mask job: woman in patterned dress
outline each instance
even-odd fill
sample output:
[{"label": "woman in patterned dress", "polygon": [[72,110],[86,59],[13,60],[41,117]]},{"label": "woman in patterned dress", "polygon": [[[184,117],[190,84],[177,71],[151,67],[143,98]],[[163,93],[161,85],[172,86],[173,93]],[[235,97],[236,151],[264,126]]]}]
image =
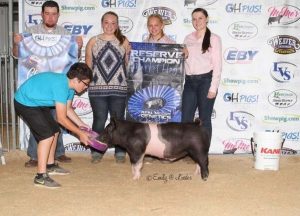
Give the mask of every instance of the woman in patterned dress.
[{"label": "woman in patterned dress", "polygon": [[[104,32],[91,38],[88,42],[86,47],[85,62],[93,71],[93,79],[88,90],[89,98],[93,113],[93,122],[92,129],[100,134],[104,130],[105,124],[109,113],[119,119],[124,119],[127,90],[126,70],[125,67],[130,49],[129,41],[120,31],[118,23],[118,15],[110,10],[102,16],[101,21],[103,31]],[[125,151],[119,147],[115,147],[115,158],[117,163],[125,163]],[[92,163],[99,163],[104,153],[91,148]]]}]

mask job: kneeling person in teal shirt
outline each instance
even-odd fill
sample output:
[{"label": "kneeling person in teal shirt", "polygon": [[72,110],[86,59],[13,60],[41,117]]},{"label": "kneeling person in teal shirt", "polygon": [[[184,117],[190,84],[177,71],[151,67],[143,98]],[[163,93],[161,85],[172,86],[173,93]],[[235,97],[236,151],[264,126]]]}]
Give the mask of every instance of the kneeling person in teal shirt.
[{"label": "kneeling person in teal shirt", "polygon": [[[33,183],[38,186],[42,186],[50,188],[56,188],[62,186],[47,175],[65,175],[70,173],[66,170],[54,163],[54,158],[58,135],[60,131],[59,124],[75,134],[83,144],[88,145],[89,137],[87,133],[78,128],[82,126],[88,127],[78,116],[74,111],[72,107],[72,101],[75,93],[82,93],[87,89],[92,78],[92,70],[84,63],[74,63],[66,74],[62,74],[50,72],[46,72],[40,73],[31,77],[20,86],[15,94],[15,98],[14,102],[16,113],[26,122],[35,138],[38,142],[38,170]],[[56,108],[57,122],[54,119],[50,112],[52,106]]]}]

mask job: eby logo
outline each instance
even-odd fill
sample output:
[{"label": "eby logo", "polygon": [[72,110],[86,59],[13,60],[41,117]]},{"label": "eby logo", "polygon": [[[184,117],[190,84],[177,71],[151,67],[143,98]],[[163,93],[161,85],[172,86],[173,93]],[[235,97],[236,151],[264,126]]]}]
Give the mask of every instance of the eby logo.
[{"label": "eby logo", "polygon": [[278,62],[273,62],[272,66],[270,70],[270,74],[272,78],[276,81],[280,83],[285,83],[289,82],[294,78],[297,67],[295,64],[288,62],[284,61],[280,61]]},{"label": "eby logo", "polygon": [[62,22],[62,26],[67,30],[73,35],[87,35],[89,31],[90,31],[93,26],[94,25],[75,25],[71,23],[67,22],[63,23]]},{"label": "eby logo", "polygon": [[236,48],[233,47],[226,49],[224,53],[224,59],[227,63],[232,64],[247,64],[252,63],[252,62],[257,54],[258,52],[258,50],[239,50]]}]

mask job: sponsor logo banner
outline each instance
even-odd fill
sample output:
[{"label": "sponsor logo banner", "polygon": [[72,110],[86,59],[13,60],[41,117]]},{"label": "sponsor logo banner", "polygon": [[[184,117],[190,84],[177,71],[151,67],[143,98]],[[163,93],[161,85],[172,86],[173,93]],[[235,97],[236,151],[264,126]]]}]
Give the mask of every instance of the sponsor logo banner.
[{"label": "sponsor logo banner", "polygon": [[292,54],[296,52],[296,51],[300,49],[300,42],[298,38],[288,35],[278,35],[269,39],[267,43],[273,47],[274,49],[274,53],[285,55],[288,54]]},{"label": "sponsor logo banner", "polygon": [[181,99],[183,79],[183,46],[178,44],[166,44],[138,43],[136,42],[131,44],[132,50],[131,50],[128,75],[128,92],[127,119],[142,122],[155,122],[159,123],[170,122],[181,122]]},{"label": "sponsor logo banner", "polygon": [[269,16],[268,21],[268,25],[278,25],[276,26],[284,25],[288,25],[297,22],[300,18],[300,9],[295,6],[291,5],[283,5],[279,6],[273,6],[269,8],[268,9]]},{"label": "sponsor logo banner", "polygon": [[240,21],[238,22],[232,23],[228,28],[227,30],[229,35],[233,38],[239,40],[248,40],[253,38],[257,35],[258,31],[258,29],[256,25],[250,22]]},{"label": "sponsor logo banner", "polygon": [[285,89],[278,89],[269,94],[268,99],[269,103],[274,106],[280,108],[287,108],[293,106],[297,101],[297,95],[293,92],[289,90]]},{"label": "sponsor logo banner", "polygon": [[271,77],[276,81],[280,83],[285,83],[289,82],[294,79],[297,67],[295,64],[289,62],[283,61],[279,61],[277,62],[273,62],[272,66],[270,70]]},{"label": "sponsor logo banner", "polygon": [[165,7],[151,7],[153,8],[149,8],[143,11],[142,14],[145,17],[147,17],[153,14],[160,14],[163,19],[165,25],[169,25],[177,19],[175,11],[169,8]]}]

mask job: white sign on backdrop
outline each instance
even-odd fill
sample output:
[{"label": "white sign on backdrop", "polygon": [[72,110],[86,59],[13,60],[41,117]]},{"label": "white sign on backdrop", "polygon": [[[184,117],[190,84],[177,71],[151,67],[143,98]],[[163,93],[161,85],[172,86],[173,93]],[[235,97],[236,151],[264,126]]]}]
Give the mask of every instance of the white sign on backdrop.
[{"label": "white sign on backdrop", "polygon": [[[250,139],[255,131],[278,130],[282,132],[285,139],[283,154],[293,154],[300,150],[300,108],[299,101],[300,89],[298,88],[299,76],[300,43],[299,39],[300,13],[300,1],[294,0],[288,1],[282,0],[270,1],[266,0],[246,1],[194,0],[162,0],[158,1],[140,0],[72,0],[68,1],[58,0],[61,14],[59,24],[64,25],[73,35],[83,35],[85,45],[89,38],[101,32],[101,16],[107,11],[112,10],[118,14],[120,27],[131,42],[141,42],[147,35],[146,21],[149,14],[158,13],[162,15],[166,23],[165,33],[181,45],[185,36],[194,30],[191,23],[191,11],[197,7],[203,7],[209,12],[209,20],[208,27],[222,38],[223,54],[223,64],[222,77],[214,110],[213,121],[213,134],[210,153],[247,153],[251,152]],[[24,22],[21,26],[29,26],[41,22],[40,7],[44,1],[38,0],[19,1],[22,18]],[[66,145],[71,144],[66,141]],[[87,116],[91,116],[90,112]]]}]

